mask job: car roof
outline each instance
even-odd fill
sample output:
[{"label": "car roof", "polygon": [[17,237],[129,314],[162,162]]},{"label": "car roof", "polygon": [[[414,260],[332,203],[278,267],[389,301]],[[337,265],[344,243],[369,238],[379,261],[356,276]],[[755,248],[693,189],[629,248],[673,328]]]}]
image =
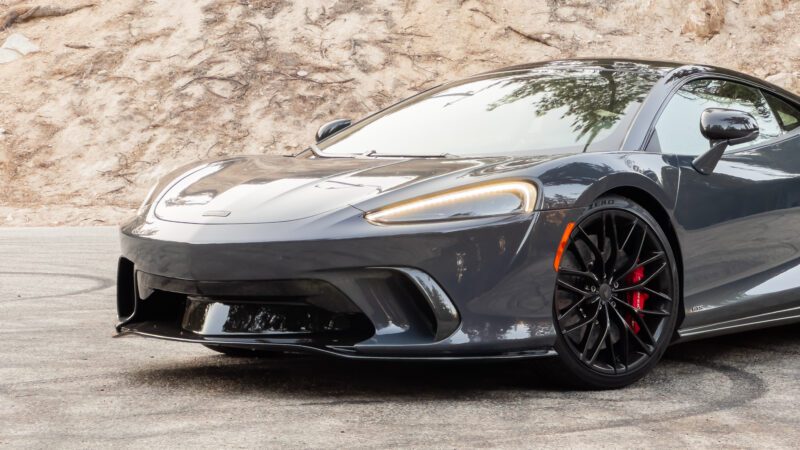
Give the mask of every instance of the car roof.
[{"label": "car roof", "polygon": [[637,71],[645,73],[651,73],[663,76],[675,69],[685,65],[681,63],[664,61],[644,60],[629,58],[575,58],[569,59],[543,61],[506,67],[486,72],[482,75],[517,71],[532,70],[544,68],[553,69],[594,69],[617,70],[626,70]]}]

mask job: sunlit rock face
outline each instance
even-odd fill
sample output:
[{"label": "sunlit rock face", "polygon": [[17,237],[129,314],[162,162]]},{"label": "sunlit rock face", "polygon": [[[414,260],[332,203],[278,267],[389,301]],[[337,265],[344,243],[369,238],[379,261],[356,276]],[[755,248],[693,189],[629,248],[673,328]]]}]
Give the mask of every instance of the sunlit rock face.
[{"label": "sunlit rock face", "polygon": [[[719,65],[767,79],[789,90],[800,90],[800,76],[796,62],[800,56],[800,2],[787,0],[631,0],[361,1],[310,0],[274,1],[119,1],[103,2],[61,17],[42,18],[13,25],[0,33],[0,45],[18,32],[41,50],[24,56],[12,50],[4,53],[13,60],[0,67],[0,225],[115,224],[132,214],[152,185],[171,170],[195,161],[234,155],[296,153],[307,147],[320,125],[336,118],[360,119],[403,98],[446,81],[520,63],[575,57],[621,56]],[[60,5],[69,2],[49,1],[42,4]]]}]

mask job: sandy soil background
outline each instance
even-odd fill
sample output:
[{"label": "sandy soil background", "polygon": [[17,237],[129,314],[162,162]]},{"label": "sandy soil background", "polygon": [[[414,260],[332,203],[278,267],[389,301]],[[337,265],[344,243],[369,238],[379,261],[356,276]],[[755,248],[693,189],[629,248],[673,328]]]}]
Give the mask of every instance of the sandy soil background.
[{"label": "sandy soil background", "polygon": [[[226,155],[293,152],[306,147],[320,123],[339,117],[357,118],[422,89],[447,80],[511,64],[576,56],[623,56],[709,63],[745,71],[796,91],[800,88],[800,0],[532,0],[526,1],[422,0],[216,0],[99,1],[69,14],[17,22],[0,32],[0,43],[19,32],[39,47],[39,51],[0,65],[0,225],[115,224],[131,214],[152,184],[163,174],[189,161]],[[35,6],[63,8],[88,4],[86,0],[0,1],[0,17]]]}]

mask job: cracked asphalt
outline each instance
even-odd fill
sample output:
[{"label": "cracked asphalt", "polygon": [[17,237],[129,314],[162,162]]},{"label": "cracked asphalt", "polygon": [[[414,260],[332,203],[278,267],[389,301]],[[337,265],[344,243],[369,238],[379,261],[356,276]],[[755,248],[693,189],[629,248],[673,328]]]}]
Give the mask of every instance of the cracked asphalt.
[{"label": "cracked asphalt", "polygon": [[332,447],[616,447],[780,447],[800,447],[800,324],[673,346],[652,374],[628,389],[602,392],[573,392],[560,390],[544,381],[540,365],[529,363],[396,364],[342,361],[318,357],[290,356],[277,359],[232,359],[194,345],[130,337],[113,340],[115,316],[115,276],[118,245],[114,228],[0,228],[0,447],[67,448],[108,447]]}]

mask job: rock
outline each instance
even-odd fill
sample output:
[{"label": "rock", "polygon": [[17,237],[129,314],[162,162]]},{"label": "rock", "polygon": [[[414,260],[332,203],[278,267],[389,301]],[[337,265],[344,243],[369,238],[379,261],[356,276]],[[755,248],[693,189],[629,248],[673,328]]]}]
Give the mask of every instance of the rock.
[{"label": "rock", "polygon": [[299,70],[296,72],[297,76],[302,77],[306,77],[309,73],[307,71],[303,70]]},{"label": "rock", "polygon": [[16,60],[27,54],[39,51],[39,47],[22,34],[16,33],[8,37],[0,49],[0,64],[8,63]]},{"label": "rock", "polygon": [[791,73],[785,72],[774,74],[766,77],[765,81],[776,85],[785,88],[791,88],[793,77]]},{"label": "rock", "polygon": [[685,12],[687,18],[681,30],[684,33],[693,34],[700,38],[709,38],[719,33],[725,21],[725,4],[723,0],[690,0],[680,2],[681,7]]},{"label": "rock", "polygon": [[11,62],[22,57],[22,55],[15,51],[7,49],[0,48],[0,64],[3,64]]},{"label": "rock", "polygon": [[577,8],[569,6],[564,6],[556,9],[554,15],[558,21],[570,23],[575,22],[578,20],[576,13],[577,13]]},{"label": "rock", "polygon": [[7,38],[2,47],[2,48],[15,51],[23,55],[25,55],[39,51],[39,47],[22,34],[14,33]]}]

